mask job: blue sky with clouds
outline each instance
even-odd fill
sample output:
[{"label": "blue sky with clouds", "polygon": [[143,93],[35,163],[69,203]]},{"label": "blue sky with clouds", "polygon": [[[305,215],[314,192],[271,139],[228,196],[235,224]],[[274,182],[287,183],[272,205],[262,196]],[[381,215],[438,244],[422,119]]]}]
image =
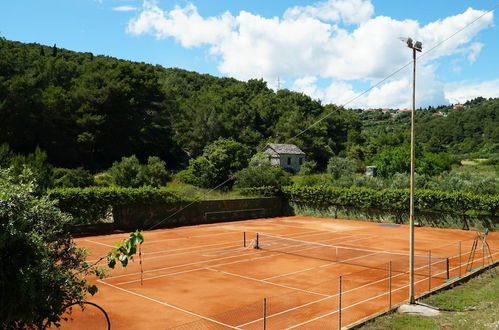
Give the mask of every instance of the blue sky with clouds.
[{"label": "blue sky with clouds", "polygon": [[[411,53],[397,37],[411,36],[423,42],[426,51],[481,15],[486,14],[468,28],[420,59],[418,67],[418,105],[422,106],[461,102],[477,96],[499,97],[499,30],[497,24],[497,6],[491,14],[485,12],[499,4],[496,0],[470,1],[454,1],[334,0],[312,1],[301,0],[273,1],[254,0],[232,1],[212,0],[208,1],[164,0],[18,0],[0,2],[0,35],[10,40],[33,42],[121,58],[240,79],[264,78],[272,88],[276,88],[278,76],[282,86],[305,93],[326,103],[344,104],[369,87],[410,61]],[[347,105],[347,107],[385,107],[402,108],[410,105],[410,72],[408,68]]]}]

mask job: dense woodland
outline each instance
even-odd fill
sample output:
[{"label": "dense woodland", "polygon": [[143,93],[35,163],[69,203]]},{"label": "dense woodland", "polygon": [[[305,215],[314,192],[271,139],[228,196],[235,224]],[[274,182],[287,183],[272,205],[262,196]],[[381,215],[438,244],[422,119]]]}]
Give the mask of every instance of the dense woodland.
[{"label": "dense woodland", "polygon": [[[167,68],[86,53],[80,53],[49,46],[16,42],[0,38],[0,142],[5,153],[24,155],[42,151],[47,153],[47,161],[56,167],[71,168],[81,167],[94,173],[107,169],[115,162],[135,154],[139,162],[146,163],[151,156],[155,162],[165,162],[168,169],[177,171],[186,168],[190,161],[206,155],[206,149],[220,138],[237,142],[248,158],[260,150],[267,143],[295,143],[306,152],[308,161],[313,161],[312,171],[324,171],[332,157],[342,157],[354,161],[359,171],[366,165],[371,165],[407,152],[409,121],[409,114],[378,110],[366,111],[346,109],[330,104],[326,105],[303,94],[284,89],[276,91],[269,89],[263,80],[251,80],[244,82],[229,78],[220,78],[174,68]],[[444,160],[450,163],[449,156],[496,157],[499,152],[499,100],[478,98],[457,109],[447,106],[417,110],[417,133],[419,158]],[[294,137],[307,128],[306,132]]]}]

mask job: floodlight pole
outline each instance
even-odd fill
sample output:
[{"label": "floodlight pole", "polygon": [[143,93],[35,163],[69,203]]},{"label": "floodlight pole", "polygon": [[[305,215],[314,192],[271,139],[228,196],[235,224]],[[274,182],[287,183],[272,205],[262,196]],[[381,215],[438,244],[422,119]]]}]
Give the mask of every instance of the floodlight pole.
[{"label": "floodlight pole", "polygon": [[413,83],[412,100],[411,123],[410,155],[410,194],[409,231],[410,250],[409,273],[409,304],[415,304],[414,283],[414,179],[415,157],[415,101],[416,69],[416,53],[417,51],[421,52],[422,48],[421,42],[417,42],[413,44],[412,39],[408,38],[407,43],[408,47],[413,50]]}]

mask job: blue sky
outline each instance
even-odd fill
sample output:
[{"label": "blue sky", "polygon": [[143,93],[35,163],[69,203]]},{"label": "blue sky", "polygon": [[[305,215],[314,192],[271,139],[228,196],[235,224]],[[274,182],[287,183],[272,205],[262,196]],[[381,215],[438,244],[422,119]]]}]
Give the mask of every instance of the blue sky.
[{"label": "blue sky", "polygon": [[[33,42],[121,58],[240,79],[263,78],[271,88],[276,88],[278,77],[282,86],[305,93],[326,103],[347,104],[347,107],[386,107],[401,108],[410,106],[410,70],[405,70],[379,86],[374,84],[409,61],[410,52],[396,36],[411,36],[423,42],[425,50],[440,42],[463,26],[499,4],[497,0],[469,1],[447,1],[339,0],[307,1],[303,0],[269,1],[254,0],[250,1],[104,0],[17,0],[0,2],[0,35],[10,40]],[[418,106],[456,103],[478,96],[499,97],[499,31],[497,24],[497,6],[494,12],[486,14],[471,26],[419,60],[418,71]],[[352,102],[347,103],[365,89],[375,85],[374,89]]]}]

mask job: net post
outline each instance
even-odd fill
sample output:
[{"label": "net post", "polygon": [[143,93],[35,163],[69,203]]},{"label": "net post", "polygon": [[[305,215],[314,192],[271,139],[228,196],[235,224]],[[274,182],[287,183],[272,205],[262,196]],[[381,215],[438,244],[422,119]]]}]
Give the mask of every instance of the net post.
[{"label": "net post", "polygon": [[428,291],[431,291],[431,250],[428,250]]},{"label": "net post", "polygon": [[390,261],[389,264],[389,298],[389,309],[391,309],[392,305],[392,261]]},{"label": "net post", "polygon": [[256,233],[256,241],[255,248],[258,249],[260,248],[259,243],[259,233]]},{"label": "net post", "polygon": [[266,306],[266,298],[263,298],[263,330],[266,330],[266,319],[267,315]]},{"label": "net post", "polygon": [[243,232],[243,247],[246,247],[246,232]]},{"label": "net post", "polygon": [[338,295],[338,329],[342,330],[341,329],[342,323],[341,317],[342,309],[342,276],[339,276],[339,280]]},{"label": "net post", "polygon": [[459,277],[461,277],[461,253],[462,255],[461,247],[461,243],[463,242],[459,241],[458,244],[458,248],[459,264]]},{"label": "net post", "polygon": [[446,279],[448,280],[450,277],[449,263],[449,259],[447,256],[446,261]]}]

